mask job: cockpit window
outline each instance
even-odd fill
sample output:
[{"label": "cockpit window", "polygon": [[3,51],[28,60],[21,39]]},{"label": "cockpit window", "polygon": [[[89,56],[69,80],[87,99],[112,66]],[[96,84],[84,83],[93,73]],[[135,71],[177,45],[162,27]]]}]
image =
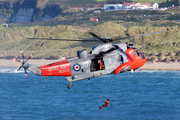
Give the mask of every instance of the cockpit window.
[{"label": "cockpit window", "polygon": [[138,50],[136,52],[139,57],[140,55],[140,54]]},{"label": "cockpit window", "polygon": [[136,58],[137,56],[137,55],[136,51],[134,51],[135,55]]},{"label": "cockpit window", "polygon": [[139,50],[135,50],[134,53],[135,53],[135,57],[137,57],[141,55],[142,54]]}]

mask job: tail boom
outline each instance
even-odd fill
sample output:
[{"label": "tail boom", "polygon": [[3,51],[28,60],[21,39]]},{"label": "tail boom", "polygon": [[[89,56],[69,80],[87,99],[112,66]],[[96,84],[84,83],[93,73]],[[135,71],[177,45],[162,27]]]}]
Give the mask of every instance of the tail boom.
[{"label": "tail boom", "polygon": [[40,67],[42,75],[43,76],[71,76],[71,72],[70,63],[69,64],[68,60],[65,60],[61,61],[54,63],[46,65]]}]

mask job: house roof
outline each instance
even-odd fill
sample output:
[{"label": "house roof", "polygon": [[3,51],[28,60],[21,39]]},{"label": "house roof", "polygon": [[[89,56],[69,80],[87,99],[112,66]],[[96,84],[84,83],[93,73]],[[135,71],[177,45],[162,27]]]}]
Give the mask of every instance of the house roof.
[{"label": "house roof", "polygon": [[[152,3],[139,3],[142,5],[151,5]],[[153,3],[153,4],[154,4],[155,3]]]},{"label": "house roof", "polygon": [[[153,3],[139,3],[141,5],[146,5],[153,6],[155,4]],[[136,5],[137,3],[124,3],[124,5]]]},{"label": "house roof", "polygon": [[124,3],[124,5],[136,5],[138,3]]}]

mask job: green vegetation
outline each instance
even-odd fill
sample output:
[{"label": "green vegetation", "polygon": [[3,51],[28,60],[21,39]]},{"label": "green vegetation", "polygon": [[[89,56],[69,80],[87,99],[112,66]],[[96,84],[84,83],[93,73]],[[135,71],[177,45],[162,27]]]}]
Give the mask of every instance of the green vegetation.
[{"label": "green vegetation", "polygon": [[95,1],[100,2],[106,1],[108,0],[97,0]]},{"label": "green vegetation", "polygon": [[1,1],[5,1],[14,2],[19,0],[0,0]]},{"label": "green vegetation", "polygon": [[[179,20],[177,19],[169,19],[169,17],[175,18],[174,15],[171,15],[172,11],[173,12],[177,14],[180,13],[180,12],[173,10],[168,10],[168,12],[164,11],[146,10],[135,11],[131,10],[119,11],[103,11],[99,13],[93,13],[95,12],[91,10],[89,11],[84,11],[80,10],[68,9],[68,10],[63,12],[63,16],[61,15],[59,15],[54,18],[47,21],[36,21],[28,23],[13,23],[8,26],[11,27],[15,27],[30,26],[34,26],[38,25],[43,26],[50,26],[63,25],[67,25],[80,26],[85,28],[90,27],[90,28],[94,26],[99,25],[105,22],[112,21],[114,22],[124,24],[122,25],[126,27],[135,26],[144,26],[148,25],[157,26],[171,26],[175,24],[171,21],[167,21],[170,20]],[[92,21],[88,20],[92,17],[97,18],[99,18],[99,22]],[[179,24],[178,22],[177,25]]]},{"label": "green vegetation", "polygon": [[165,0],[145,0],[147,1],[143,0],[131,0],[134,2],[145,2],[149,3],[147,2],[154,3],[159,3],[167,1]]},{"label": "green vegetation", "polygon": [[[117,41],[113,43],[115,44],[121,42],[135,42],[135,47],[140,48],[141,51],[147,55],[150,61],[176,61],[180,60],[180,28],[177,26],[180,26],[179,18],[180,11],[175,9],[169,9],[165,11],[145,10],[135,11],[131,10],[119,11],[103,11],[95,14],[93,10],[84,10],[72,9],[72,6],[80,6],[85,4],[90,7],[103,1],[101,0],[38,0],[37,5],[41,10],[39,16],[34,16],[34,22],[24,23],[10,23],[8,28],[0,26],[0,58],[11,58],[15,56],[19,56],[20,58],[19,50],[24,50],[26,55],[33,53],[36,58],[57,58],[62,56],[69,57],[75,57],[77,49],[82,49],[87,48],[89,52],[93,46],[100,43],[77,42],[59,41],[35,40],[31,40],[26,38],[41,37],[47,38],[72,39],[89,39],[93,37],[86,33],[92,31],[103,38],[103,37],[107,37],[116,38],[129,36],[163,30],[167,30],[166,32],[158,34],[150,35],[143,37],[136,38],[128,40]],[[45,21],[36,21],[36,19],[44,12],[48,12],[54,16],[56,16],[55,18]],[[52,12],[54,11],[49,11],[48,8],[54,6],[54,2],[55,4],[54,9],[59,9],[62,11],[58,14]],[[89,21],[91,17],[95,18],[99,18],[99,21]],[[5,22],[5,19],[0,19],[0,22]],[[9,10],[9,14],[13,13],[14,11]],[[112,0],[112,2],[117,2],[117,0]],[[0,13],[1,11],[3,14],[3,10],[0,9]]]},{"label": "green vegetation", "polygon": [[6,56],[14,56],[18,55],[19,51],[19,49],[22,49],[26,51],[26,53],[31,53],[31,52],[35,54],[35,57],[42,57],[56,56],[64,54],[66,54],[66,56],[73,56],[76,52],[77,49],[79,49],[78,46],[74,52],[69,52],[76,48],[73,48],[68,50],[67,48],[71,45],[75,46],[79,42],[69,42],[49,41],[42,41],[26,39],[26,38],[37,37],[41,37],[50,38],[48,37],[57,38],[62,38],[66,39],[73,38],[78,38],[78,34],[79,35],[83,34],[84,29],[80,28],[77,28],[79,29],[69,26],[58,26],[60,25],[53,27],[43,27],[45,26],[39,27],[41,26],[28,27],[16,28],[10,29],[1,27],[0,32],[1,39],[0,44],[0,53],[1,57]]},{"label": "green vegetation", "polygon": [[58,41],[36,40],[27,39],[27,38],[38,37],[50,38],[73,39],[82,39],[86,38],[88,39],[93,38],[86,32],[91,31],[102,37],[107,37],[116,38],[129,36],[136,35],[144,33],[149,33],[151,32],[164,30],[167,32],[157,34],[140,37],[128,40],[123,40],[114,42],[114,44],[121,42],[134,42],[136,47],[140,49],[144,53],[148,56],[148,60],[155,61],[153,60],[166,61],[175,61],[180,60],[180,28],[176,26],[168,27],[152,27],[148,26],[144,27],[136,26],[132,26],[127,28],[118,23],[112,22],[106,22],[91,28],[85,28],[74,26],[69,26],[59,25],[52,27],[46,26],[18,27],[10,28],[0,27],[0,38],[1,36],[0,45],[0,58],[11,58],[15,56],[20,56],[19,51],[21,49],[25,51],[26,55],[32,53],[34,54],[35,58],[58,58],[62,56],[71,57],[75,57],[77,49],[82,49],[86,48],[89,52],[94,45],[100,43],[84,42],[80,42]]}]

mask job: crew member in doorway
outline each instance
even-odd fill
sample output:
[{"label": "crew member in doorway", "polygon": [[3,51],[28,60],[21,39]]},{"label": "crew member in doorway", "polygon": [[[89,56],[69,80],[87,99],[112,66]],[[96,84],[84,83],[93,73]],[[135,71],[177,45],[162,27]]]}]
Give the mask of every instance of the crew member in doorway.
[{"label": "crew member in doorway", "polygon": [[99,70],[104,70],[104,66],[101,60],[99,62]]},{"label": "crew member in doorway", "polygon": [[101,59],[99,63],[100,67],[99,65],[101,71],[102,67],[102,63]]},{"label": "crew member in doorway", "polygon": [[102,109],[104,107],[108,107],[110,102],[109,97],[106,101],[105,99],[105,104],[99,107],[99,109]]}]

